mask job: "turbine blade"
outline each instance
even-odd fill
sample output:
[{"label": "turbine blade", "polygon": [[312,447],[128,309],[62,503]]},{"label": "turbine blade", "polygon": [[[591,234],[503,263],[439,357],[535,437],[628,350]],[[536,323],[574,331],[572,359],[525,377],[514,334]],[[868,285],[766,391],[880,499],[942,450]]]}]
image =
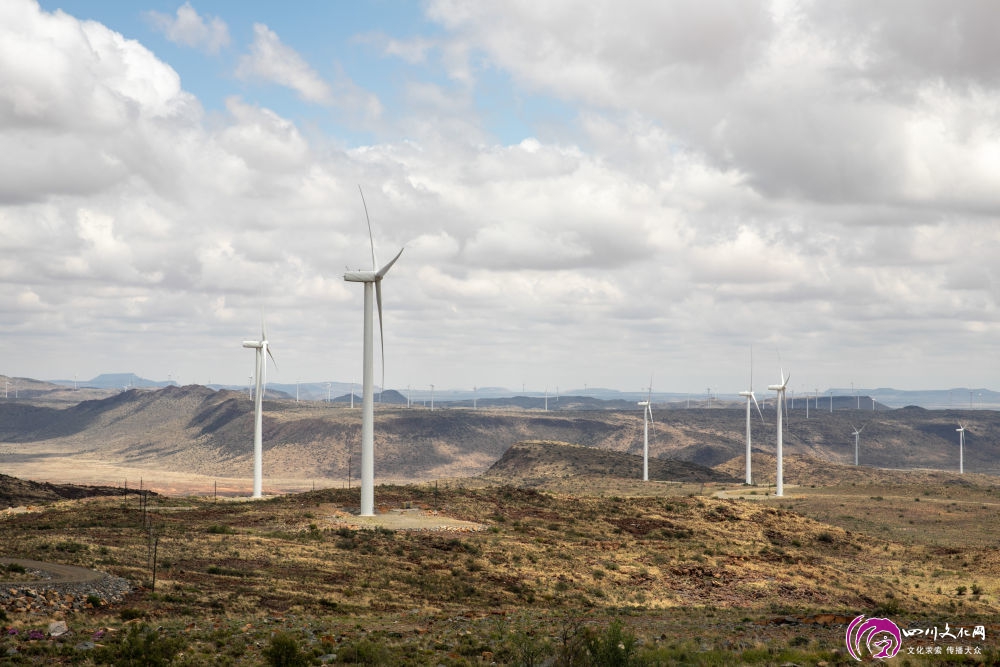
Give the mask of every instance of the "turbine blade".
[{"label": "turbine blade", "polygon": [[762,413],[761,409],[753,392],[751,390],[750,396],[757,410],[763,425],[765,422]]},{"label": "turbine blade", "polygon": [[[270,345],[267,345],[266,348],[267,354],[276,370],[278,370],[277,364]],[[264,364],[266,367],[266,359]]]},{"label": "turbine blade", "polygon": [[379,322],[380,347],[381,351],[381,364],[382,376],[381,391],[384,392],[384,337],[383,332],[382,309],[381,277],[375,281],[376,298]]},{"label": "turbine blade", "polygon": [[376,269],[377,265],[374,248],[372,230],[366,204],[361,187],[359,183],[359,192],[361,195],[366,216],[369,234],[372,259],[372,271]]},{"label": "turbine blade", "polygon": [[400,250],[394,258],[384,266],[376,272],[376,276],[377,280],[381,280],[385,276],[389,270],[399,258],[405,248],[401,248]]}]

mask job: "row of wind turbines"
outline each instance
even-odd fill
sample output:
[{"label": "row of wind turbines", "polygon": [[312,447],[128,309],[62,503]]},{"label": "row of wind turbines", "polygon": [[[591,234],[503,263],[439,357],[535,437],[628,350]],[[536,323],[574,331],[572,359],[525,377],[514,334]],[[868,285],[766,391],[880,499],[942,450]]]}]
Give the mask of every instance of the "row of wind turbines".
[{"label": "row of wind turbines", "polygon": [[[370,219],[362,190],[359,186],[368,228],[371,253],[371,270],[345,271],[344,281],[363,283],[364,288],[361,474],[360,516],[374,516],[374,305],[378,310],[383,379],[384,387],[384,348],[382,306],[382,280],[403,253],[403,248],[387,263],[378,268]],[[261,312],[261,340],[243,342],[243,347],[255,350],[254,443],[254,465],[253,498],[262,498],[262,401],[266,379],[267,357],[276,365],[268,340],[265,318]],[[767,386],[768,390],[777,392],[776,496],[783,496],[783,414],[787,408],[785,396],[790,374],[786,377],[783,368],[779,368],[780,383]],[[763,424],[765,420],[753,390],[753,361],[751,348],[750,367],[750,388],[738,394],[746,399],[746,484],[752,484],[751,450],[751,402],[756,408]],[[643,482],[648,480],[649,427],[653,422],[651,394],[652,377],[646,400],[638,403],[644,411]],[[960,472],[964,472],[964,426],[959,423],[960,445]],[[855,465],[858,465],[858,440],[861,430],[855,428]]]},{"label": "row of wind turbines", "polygon": [[[780,497],[784,495],[783,490],[783,415],[787,409],[785,396],[790,374],[787,377],[779,366],[780,383],[768,385],[768,390],[777,392],[776,484],[775,495]],[[761,409],[753,390],[753,354],[751,348],[750,359],[750,388],[737,394],[746,399],[746,440],[745,463],[745,483],[752,486],[752,419],[751,404],[756,408],[762,424],[765,423]],[[646,400],[637,403],[643,409],[644,428],[643,433],[643,467],[642,478],[644,482],[648,481],[649,429],[653,421],[651,394],[652,390],[652,377]],[[965,426],[959,422],[957,430],[959,434],[959,473],[964,475],[964,446]],[[854,466],[859,466],[859,442],[860,434],[867,424],[863,424],[860,429],[852,425],[855,442]]]}]

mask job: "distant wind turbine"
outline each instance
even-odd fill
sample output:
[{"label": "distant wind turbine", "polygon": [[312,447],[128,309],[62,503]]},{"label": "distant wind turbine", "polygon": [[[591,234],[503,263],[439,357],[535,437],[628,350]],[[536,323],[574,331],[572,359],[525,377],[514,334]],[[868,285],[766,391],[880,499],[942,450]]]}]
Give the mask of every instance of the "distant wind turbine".
[{"label": "distant wind turbine", "polygon": [[964,439],[965,427],[959,422],[959,428],[955,430],[959,433],[960,437],[960,474],[964,474]]},{"label": "distant wind turbine", "polygon": [[745,484],[752,485],[751,460],[751,402],[755,405],[759,414],[763,425],[764,421],[760,407],[755,397],[753,390],[752,371],[753,373],[752,349],[751,347],[750,368],[750,387],[747,391],[739,392],[739,396],[746,398],[746,475]]},{"label": "distant wind turbine", "polygon": [[866,424],[859,429],[852,425],[853,433],[855,440],[855,450],[854,465],[857,466],[859,465],[859,438],[860,434],[866,426]]},{"label": "distant wind turbine", "polygon": [[255,349],[255,387],[254,402],[255,416],[254,439],[254,473],[252,498],[262,498],[262,404],[263,394],[266,387],[266,357],[270,357],[272,363],[277,367],[269,345],[266,329],[266,325],[262,310],[261,317],[261,336],[259,341],[243,341],[243,347]]},{"label": "distant wind turbine", "polygon": [[402,253],[402,248],[394,258],[381,268],[377,269],[372,232],[366,204],[359,185],[367,222],[371,246],[372,270],[347,271],[344,275],[344,281],[364,283],[363,362],[362,433],[361,450],[362,457],[361,468],[361,483],[360,512],[361,516],[374,516],[374,468],[373,419],[374,406],[373,311],[373,291],[376,300],[379,317],[380,339],[382,354],[383,387],[384,385],[384,341],[382,337],[382,301],[381,284],[382,280]]},{"label": "distant wind turbine", "polygon": [[781,377],[781,384],[769,385],[767,389],[777,391],[777,442],[776,449],[777,463],[776,486],[776,496],[783,496],[783,462],[782,453],[783,425],[782,418],[785,399],[785,392],[790,375],[785,377],[782,369],[780,369]]}]

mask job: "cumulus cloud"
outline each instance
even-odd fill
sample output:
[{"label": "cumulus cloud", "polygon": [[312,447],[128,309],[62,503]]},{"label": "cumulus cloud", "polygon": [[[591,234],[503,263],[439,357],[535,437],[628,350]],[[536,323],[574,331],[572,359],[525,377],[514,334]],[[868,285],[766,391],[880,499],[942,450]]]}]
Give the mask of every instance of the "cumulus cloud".
[{"label": "cumulus cloud", "polygon": [[219,17],[203,17],[191,6],[190,2],[186,2],[177,9],[175,16],[153,11],[146,12],[146,16],[151,25],[166,36],[171,42],[202,50],[208,53],[217,53],[231,42],[227,24]]},{"label": "cumulus cloud", "polygon": [[276,33],[263,24],[257,23],[253,27],[254,39],[250,52],[242,57],[236,73],[240,78],[263,81],[287,87],[295,91],[306,101],[326,105],[331,104],[333,100],[331,87],[296,51],[283,43]]},{"label": "cumulus cloud", "polygon": [[[432,35],[368,37],[385,61],[406,62],[390,109],[332,63],[312,63],[260,22],[237,72],[242,79],[286,86],[323,113],[382,120],[376,140],[355,146],[291,108],[269,109],[248,87],[207,116],[171,67],[141,45],[101,25],[16,0],[0,4],[0,215],[0,279],[10,288],[0,301],[6,334],[37,332],[52,366],[73,362],[70,333],[89,341],[102,370],[119,355],[176,357],[175,372],[194,381],[242,376],[239,339],[254,334],[262,302],[285,367],[340,380],[359,370],[352,341],[360,340],[360,291],[343,282],[341,271],[369,263],[369,235],[357,188],[363,186],[380,259],[408,246],[384,285],[387,376],[389,383],[627,385],[622,376],[637,368],[636,389],[657,364],[673,388],[709,384],[743,388],[743,354],[751,341],[781,354],[819,385],[849,382],[851,364],[921,386],[917,363],[894,369],[893,350],[932,360],[926,372],[943,384],[962,384],[940,357],[943,346],[973,355],[992,348],[1000,327],[996,172],[1000,164],[1000,100],[991,43],[979,31],[997,11],[984,4],[919,5],[918,16],[861,3],[732,2],[629,6],[601,3],[430,3],[426,9],[439,26]],[[498,141],[486,128],[486,80],[508,76],[513,96],[557,98],[573,110],[557,130],[539,126],[513,142]],[[160,25],[178,40],[206,50],[212,21],[186,4]],[[918,52],[917,43],[940,20],[952,44]]]},{"label": "cumulus cloud", "polygon": [[331,65],[334,71],[332,83],[322,77],[297,51],[283,43],[277,34],[264,24],[256,23],[254,27],[254,40],[248,53],[242,56],[236,71],[236,76],[242,79],[276,84],[294,90],[302,100],[328,107],[336,107],[349,112],[354,117],[363,121],[377,120],[382,114],[382,106],[377,96],[365,90],[350,79],[336,63]]}]

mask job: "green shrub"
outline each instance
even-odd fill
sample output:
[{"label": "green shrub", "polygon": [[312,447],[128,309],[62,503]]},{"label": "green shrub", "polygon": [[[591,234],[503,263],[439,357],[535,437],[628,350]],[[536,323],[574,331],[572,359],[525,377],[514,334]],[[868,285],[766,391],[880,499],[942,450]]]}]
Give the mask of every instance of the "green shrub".
[{"label": "green shrub", "polygon": [[123,622],[143,618],[145,614],[140,610],[132,608],[123,608],[120,612],[120,617]]},{"label": "green shrub", "polygon": [[341,646],[338,652],[338,661],[351,664],[376,665],[389,664],[389,652],[385,646],[367,639],[354,643]]},{"label": "green shrub", "polygon": [[119,644],[107,644],[95,651],[94,657],[97,664],[111,664],[123,667],[163,667],[171,664],[183,645],[182,639],[162,636],[158,632],[143,625],[132,625],[122,637]]},{"label": "green shrub", "polygon": [[295,639],[286,633],[278,632],[272,636],[269,645],[263,650],[263,656],[272,667],[299,667],[309,664],[308,658],[300,649]]},{"label": "green shrub", "polygon": [[620,619],[614,619],[604,633],[592,633],[585,642],[591,665],[603,667],[625,667],[637,664],[636,647],[636,636],[624,629]]}]

